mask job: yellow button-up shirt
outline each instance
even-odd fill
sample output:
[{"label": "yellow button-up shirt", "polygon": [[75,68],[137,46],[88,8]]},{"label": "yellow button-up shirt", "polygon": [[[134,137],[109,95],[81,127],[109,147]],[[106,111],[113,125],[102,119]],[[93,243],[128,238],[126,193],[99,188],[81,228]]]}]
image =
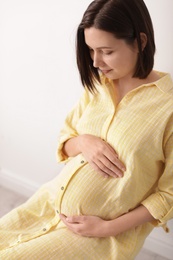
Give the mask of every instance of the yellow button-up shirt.
[{"label": "yellow button-up shirt", "polygon": [[[31,251],[41,255],[40,259],[54,259],[67,260],[71,259],[86,260],[128,260],[133,259],[141,247],[146,237],[151,231],[154,225],[164,226],[168,220],[173,217],[173,91],[173,83],[169,75],[160,73],[161,78],[155,82],[142,85],[131,91],[117,104],[112,82],[106,78],[102,78],[102,85],[97,85],[98,93],[92,94],[86,90],[76,106],[68,115],[60,135],[57,156],[59,162],[67,163],[56,179],[42,187],[28,202],[11,212],[0,221],[0,235],[2,234],[4,239],[0,243],[0,259],[34,259]],[[76,235],[69,231],[60,220],[58,214],[62,213],[66,215],[95,215],[107,220],[117,218],[140,205],[144,205],[157,221],[139,226],[115,237],[103,238],[87,238]],[[85,159],[81,153],[73,158],[68,158],[63,154],[62,149],[64,142],[73,137],[86,133],[101,137],[111,145],[117,152],[121,161],[126,165],[126,171],[123,178],[104,178],[94,171]],[[31,258],[25,257],[27,252]],[[51,239],[52,243],[47,243]]]}]

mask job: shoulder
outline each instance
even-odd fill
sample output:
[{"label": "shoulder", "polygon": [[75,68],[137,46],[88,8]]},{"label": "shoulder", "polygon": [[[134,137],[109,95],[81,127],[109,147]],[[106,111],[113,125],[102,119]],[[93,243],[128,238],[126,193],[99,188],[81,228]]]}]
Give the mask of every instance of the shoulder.
[{"label": "shoulder", "polygon": [[169,95],[171,100],[172,97],[173,99],[173,81],[170,74],[168,73],[158,72],[158,73],[160,77],[157,81],[155,81],[156,86],[164,93]]},{"label": "shoulder", "polygon": [[156,92],[152,92],[156,94],[156,96],[152,98],[154,99],[152,100],[156,100],[157,98],[158,104],[158,105],[161,109],[162,110],[166,113],[165,116],[169,114],[169,115],[173,114],[173,81],[170,74],[161,72],[159,72],[160,76],[159,80],[155,81],[153,84],[154,84],[157,90]]}]

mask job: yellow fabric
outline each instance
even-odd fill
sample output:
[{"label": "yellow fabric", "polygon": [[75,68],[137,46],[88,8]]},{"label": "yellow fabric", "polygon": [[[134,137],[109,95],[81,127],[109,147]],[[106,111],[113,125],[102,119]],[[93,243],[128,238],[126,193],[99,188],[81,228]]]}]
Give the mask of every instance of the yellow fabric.
[{"label": "yellow fabric", "polygon": [[[128,93],[117,106],[116,99],[111,81],[103,78],[102,86],[97,86],[98,92],[94,95],[85,90],[78,104],[69,114],[60,135],[57,155],[58,161],[67,163],[56,179],[44,185],[28,202],[9,213],[0,220],[0,260],[54,259],[65,260],[133,260],[141,247],[146,237],[151,231],[155,225],[165,225],[167,221],[173,217],[173,107],[173,84],[169,75],[160,73],[161,79],[153,83],[141,86]],[[115,237],[105,238],[87,238],[76,235],[69,231],[59,219],[59,212],[69,215],[96,215],[106,219],[113,219],[131,210],[142,203],[156,219],[155,223],[147,223]],[[81,154],[73,158],[67,158],[62,151],[63,143],[70,138],[85,133],[101,137],[114,147],[118,154],[120,159],[126,166],[126,171],[123,178],[119,179],[109,178],[104,178],[94,171]]]}]

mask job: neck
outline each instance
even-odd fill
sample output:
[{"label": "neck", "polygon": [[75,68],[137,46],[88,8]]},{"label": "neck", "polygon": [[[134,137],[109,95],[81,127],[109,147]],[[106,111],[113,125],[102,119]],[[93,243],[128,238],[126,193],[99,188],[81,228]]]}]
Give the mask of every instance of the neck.
[{"label": "neck", "polygon": [[114,82],[114,83],[116,94],[117,98],[119,103],[123,97],[130,91],[144,84],[147,84],[155,81],[159,79],[160,78],[158,74],[156,72],[152,71],[148,76],[148,77],[144,79],[134,78],[124,78],[112,81]]}]

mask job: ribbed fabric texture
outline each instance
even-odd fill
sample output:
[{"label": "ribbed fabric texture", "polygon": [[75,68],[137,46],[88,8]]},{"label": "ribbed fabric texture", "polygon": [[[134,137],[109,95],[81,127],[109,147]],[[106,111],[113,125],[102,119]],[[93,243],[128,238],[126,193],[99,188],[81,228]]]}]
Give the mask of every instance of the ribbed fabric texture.
[{"label": "ribbed fabric texture", "polygon": [[[173,88],[173,84],[169,75],[160,73],[161,79],[153,83],[140,86],[129,93],[117,104],[112,82],[106,78],[102,78],[102,86],[97,86],[98,92],[92,95],[86,89],[79,102],[66,118],[64,126],[60,134],[57,156],[59,162],[67,163],[56,179],[44,185],[28,202],[9,213],[0,220],[0,260],[7,260],[54,259],[65,260],[132,260],[141,248],[145,239],[154,226],[165,226],[166,222],[173,217]],[[96,215],[107,220],[116,218],[141,204],[144,205],[157,220],[152,223],[148,223],[128,231],[116,237],[104,238],[89,238],[76,235],[69,231],[59,219],[59,212],[68,215]],[[92,169],[81,153],[73,158],[67,158],[62,152],[63,143],[70,138],[86,133],[101,137],[111,145],[117,152],[121,161],[126,165],[126,171],[123,178],[104,178]]]}]

